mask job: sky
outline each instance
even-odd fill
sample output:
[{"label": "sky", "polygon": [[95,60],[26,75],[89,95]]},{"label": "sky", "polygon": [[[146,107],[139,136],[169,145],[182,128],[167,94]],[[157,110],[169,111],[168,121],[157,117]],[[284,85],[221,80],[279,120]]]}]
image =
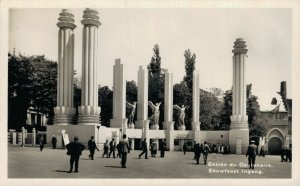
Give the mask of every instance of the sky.
[{"label": "sky", "polygon": [[[185,74],[184,51],[189,49],[197,56],[195,67],[200,73],[200,88],[205,89],[216,87],[228,91],[232,85],[232,69],[233,43],[236,39],[241,37],[245,39],[248,50],[246,64],[246,84],[252,83],[253,94],[259,97],[258,101],[263,111],[269,108],[272,99],[280,89],[280,81],[286,81],[288,98],[292,98],[292,13],[291,9],[276,8],[268,9],[200,9],[196,8],[174,9],[153,8],[123,9],[105,9],[98,9],[101,23],[98,33],[98,84],[112,86],[114,60],[120,58],[125,67],[124,75],[126,80],[137,80],[137,72],[139,66],[147,67],[153,54],[153,48],[155,44],[159,45],[162,60],[161,66],[174,74],[174,84],[182,81]],[[9,20],[9,48],[11,52],[15,48],[17,54],[30,55],[44,55],[49,59],[57,61],[58,53],[58,29],[56,25],[61,9],[10,9]],[[74,31],[75,37],[75,69],[81,76],[82,50],[82,26],[81,22],[84,9],[70,9],[74,14],[77,27]]]}]

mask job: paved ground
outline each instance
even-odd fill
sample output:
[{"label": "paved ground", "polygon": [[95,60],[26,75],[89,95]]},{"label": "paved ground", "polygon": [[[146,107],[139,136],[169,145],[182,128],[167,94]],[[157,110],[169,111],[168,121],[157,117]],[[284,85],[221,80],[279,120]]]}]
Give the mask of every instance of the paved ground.
[{"label": "paved ground", "polygon": [[[291,178],[291,163],[280,162],[280,156],[268,156],[264,158],[258,156],[257,162],[261,167],[254,168],[255,172],[248,172],[247,161],[245,155],[228,155],[210,154],[208,160],[209,165],[203,165],[203,160],[201,156],[201,165],[196,165],[193,159],[193,152],[189,152],[185,155],[181,152],[166,152],[165,158],[149,158],[148,160],[142,159],[138,159],[138,155],[141,151],[131,151],[128,156],[127,169],[120,168],[120,158],[101,158],[102,151],[96,153],[96,157],[93,161],[88,159],[88,150],[84,151],[79,163],[79,173],[67,173],[69,166],[69,156],[66,155],[66,150],[54,150],[46,147],[42,153],[38,148],[24,147],[8,147],[8,178]],[[243,164],[246,166],[241,166]]]}]

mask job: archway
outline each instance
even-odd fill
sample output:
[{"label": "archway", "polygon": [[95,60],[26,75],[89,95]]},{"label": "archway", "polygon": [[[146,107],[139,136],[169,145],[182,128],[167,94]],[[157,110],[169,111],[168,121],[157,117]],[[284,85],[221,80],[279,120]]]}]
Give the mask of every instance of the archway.
[{"label": "archway", "polygon": [[281,152],[282,145],[282,141],[278,138],[276,137],[274,137],[270,139],[268,143],[268,151],[270,155],[279,155]]}]

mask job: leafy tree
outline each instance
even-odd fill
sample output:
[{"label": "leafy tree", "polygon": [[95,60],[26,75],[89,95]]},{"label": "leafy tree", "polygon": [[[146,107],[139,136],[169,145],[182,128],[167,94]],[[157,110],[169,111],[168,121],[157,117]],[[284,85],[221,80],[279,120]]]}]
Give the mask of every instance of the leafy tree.
[{"label": "leafy tree", "polygon": [[219,124],[221,120],[221,114],[223,107],[223,102],[216,96],[215,92],[203,90],[201,88],[200,93],[200,119],[201,125],[200,125],[202,130],[215,130],[213,129],[219,130],[220,128]]},{"label": "leafy tree", "polygon": [[44,57],[46,56],[30,56],[28,57],[20,55],[18,56],[9,54],[8,67],[8,128],[13,128],[19,130],[23,126],[25,126],[27,117],[27,109],[30,107],[36,108],[39,113],[47,114],[50,119],[50,123],[54,115],[53,108],[56,104],[56,87],[57,65],[54,61],[49,60]]},{"label": "leafy tree", "polygon": [[196,55],[191,53],[190,49],[187,50],[186,49],[184,54],[185,60],[185,67],[186,75],[184,77],[184,81],[186,84],[190,92],[192,92],[193,86],[193,72],[195,69]]}]

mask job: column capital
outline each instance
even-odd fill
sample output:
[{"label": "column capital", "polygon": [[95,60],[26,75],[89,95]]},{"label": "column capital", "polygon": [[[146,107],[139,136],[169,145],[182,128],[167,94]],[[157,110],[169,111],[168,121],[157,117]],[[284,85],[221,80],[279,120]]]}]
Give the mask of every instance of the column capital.
[{"label": "column capital", "polygon": [[84,19],[80,22],[85,26],[94,26],[99,27],[101,24],[100,20],[99,22],[99,18],[98,14],[99,14],[95,9],[87,8],[82,12],[84,13],[83,17]]},{"label": "column capital", "polygon": [[76,25],[74,24],[75,20],[74,21],[74,16],[70,10],[65,9],[64,8],[60,14],[59,13],[60,17],[58,18],[59,22],[58,21],[57,26],[61,29],[65,28],[69,28],[73,30],[76,28]]},{"label": "column capital", "polygon": [[235,54],[234,55],[242,54],[246,54],[248,51],[248,49],[246,49],[247,44],[246,46],[245,43],[246,43],[245,40],[243,38],[239,38],[233,43],[236,44],[232,47],[235,48],[231,51]]}]

